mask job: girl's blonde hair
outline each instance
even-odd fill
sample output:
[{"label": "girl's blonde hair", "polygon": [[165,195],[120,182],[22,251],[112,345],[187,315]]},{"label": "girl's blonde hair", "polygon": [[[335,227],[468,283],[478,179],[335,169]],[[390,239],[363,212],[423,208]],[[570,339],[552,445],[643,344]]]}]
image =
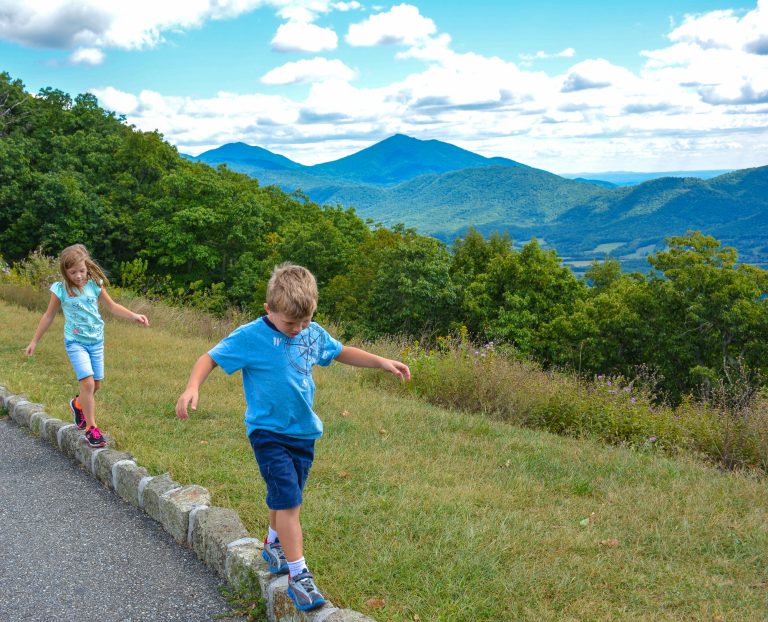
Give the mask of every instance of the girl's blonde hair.
[{"label": "girl's blonde hair", "polygon": [[73,294],[76,287],[74,283],[68,277],[67,272],[72,266],[82,261],[85,263],[88,278],[94,281],[102,287],[110,284],[103,270],[91,257],[85,246],[81,244],[75,244],[66,248],[61,252],[59,260],[59,268],[64,280],[64,283],[68,293]]}]

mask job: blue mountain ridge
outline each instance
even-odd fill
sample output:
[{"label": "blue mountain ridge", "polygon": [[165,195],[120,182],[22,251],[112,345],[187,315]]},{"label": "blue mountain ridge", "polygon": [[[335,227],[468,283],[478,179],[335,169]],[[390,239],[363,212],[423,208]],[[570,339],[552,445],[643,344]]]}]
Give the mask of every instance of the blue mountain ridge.
[{"label": "blue mountain ridge", "polygon": [[288,158],[257,146],[251,146],[241,142],[226,144],[215,149],[209,150],[199,155],[196,159],[205,163],[214,165],[223,163],[238,162],[251,166],[268,170],[287,170],[300,169],[304,167]]},{"label": "blue mountain ridge", "polygon": [[202,153],[195,159],[210,164],[227,163],[231,168],[250,174],[250,170],[261,169],[274,171],[290,170],[314,180],[311,185],[327,185],[328,181],[370,184],[378,186],[393,186],[421,175],[488,166],[507,166],[531,168],[507,158],[498,157],[488,158],[438,140],[420,140],[400,134],[396,134],[388,138],[351,155],[332,161],[315,165],[305,166],[262,148],[239,143],[231,143]]},{"label": "blue mountain ridge", "polygon": [[620,258],[627,269],[647,269],[646,255],[664,247],[664,237],[683,234],[690,228],[699,229],[737,247],[744,262],[768,264],[768,248],[763,241],[768,233],[768,167],[737,171],[705,179],[679,176],[683,171],[630,186],[615,187],[612,183],[594,179],[569,179],[504,158],[487,158],[441,141],[424,141],[398,134],[347,157],[314,166],[304,166],[260,148],[237,143],[201,154],[197,159],[211,163],[226,163],[229,167],[257,178],[262,185],[278,185],[289,192],[300,188],[314,202],[355,208],[361,216],[390,226],[400,222],[448,242],[473,227],[484,233],[507,232],[517,241],[535,237],[556,248],[571,266],[581,270],[592,260],[610,254]]},{"label": "blue mountain ridge", "polygon": [[438,140],[421,140],[400,134],[395,135],[351,155],[329,162],[309,167],[310,172],[324,177],[384,186],[395,185],[424,174],[439,173],[463,169],[502,165],[529,168],[517,162],[504,158],[488,158]]}]

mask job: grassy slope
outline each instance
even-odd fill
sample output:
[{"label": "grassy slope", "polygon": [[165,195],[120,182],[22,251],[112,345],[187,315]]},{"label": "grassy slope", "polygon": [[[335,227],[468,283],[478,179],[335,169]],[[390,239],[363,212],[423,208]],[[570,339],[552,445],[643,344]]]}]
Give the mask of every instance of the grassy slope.
[{"label": "grassy slope", "polygon": [[[303,519],[306,554],[322,588],[336,604],[361,610],[379,620],[480,621],[523,620],[764,620],[768,579],[768,485],[739,475],[722,473],[691,461],[674,460],[510,427],[477,415],[448,412],[359,383],[359,371],[336,364],[317,372],[318,411],[327,425],[307,487]],[[178,482],[202,484],[212,491],[215,504],[235,508],[255,537],[265,530],[264,488],[242,427],[243,399],[239,376],[227,377],[217,369],[203,389],[201,407],[188,423],[178,422],[172,409],[196,357],[211,345],[211,340],[181,337],[160,328],[143,330],[120,321],[107,321],[107,381],[97,400],[99,424],[154,475],[169,470]],[[48,413],[65,419],[75,382],[61,342],[62,324],[59,316],[30,360],[22,352],[40,316],[0,301],[0,383],[47,405]],[[384,609],[369,610],[364,601],[373,597],[385,600]],[[601,541],[616,538],[619,546],[600,545]],[[594,513],[591,525],[584,527],[579,522]]]}]

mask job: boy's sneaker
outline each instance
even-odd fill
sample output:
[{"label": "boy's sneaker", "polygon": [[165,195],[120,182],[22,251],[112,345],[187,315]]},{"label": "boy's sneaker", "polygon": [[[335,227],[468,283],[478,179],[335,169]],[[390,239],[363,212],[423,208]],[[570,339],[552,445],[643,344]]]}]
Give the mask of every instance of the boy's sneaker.
[{"label": "boy's sneaker", "polygon": [[78,395],[70,401],[69,405],[74,417],[74,421],[78,428],[82,430],[86,428],[86,421],[83,410],[77,406],[76,402]]},{"label": "boy's sneaker", "polygon": [[273,543],[264,543],[262,555],[263,559],[268,562],[270,571],[275,574],[281,574],[288,571],[288,563],[283,551],[282,547],[279,541],[277,540]]},{"label": "boy's sneaker", "polygon": [[314,583],[313,575],[306,569],[294,577],[290,577],[289,579],[287,592],[294,602],[297,608],[302,611],[310,610],[324,605],[327,602]]},{"label": "boy's sneaker", "polygon": [[95,426],[86,431],[85,436],[88,443],[91,447],[98,448],[106,446],[106,440],[102,434],[98,427]]}]

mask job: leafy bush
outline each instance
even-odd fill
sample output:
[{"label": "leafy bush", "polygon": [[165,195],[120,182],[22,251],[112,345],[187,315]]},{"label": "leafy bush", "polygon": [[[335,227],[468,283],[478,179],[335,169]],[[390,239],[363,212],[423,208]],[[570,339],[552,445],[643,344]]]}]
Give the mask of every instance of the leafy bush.
[{"label": "leafy bush", "polygon": [[47,291],[53,283],[62,279],[57,258],[46,255],[41,249],[37,249],[19,262],[15,262],[11,268],[3,270],[3,281],[40,288]]}]

